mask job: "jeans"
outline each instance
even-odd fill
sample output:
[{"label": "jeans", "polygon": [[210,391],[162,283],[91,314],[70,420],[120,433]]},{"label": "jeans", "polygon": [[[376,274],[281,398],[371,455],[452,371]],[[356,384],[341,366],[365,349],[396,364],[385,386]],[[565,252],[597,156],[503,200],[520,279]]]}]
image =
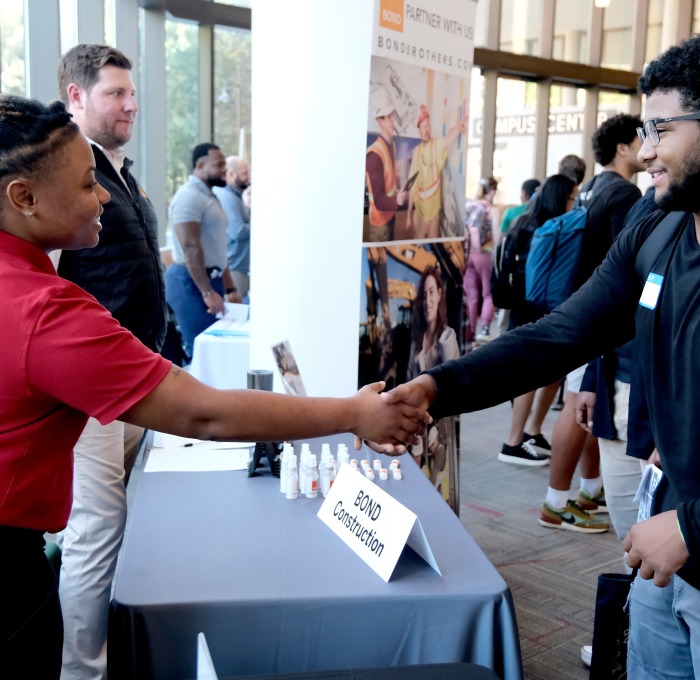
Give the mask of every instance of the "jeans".
[{"label": "jeans", "polygon": [[[185,266],[177,264],[171,264],[165,272],[166,300],[173,310],[177,319],[183,339],[185,351],[188,357],[192,357],[194,338],[216,321],[216,317],[209,313],[201,292],[195,284]],[[224,295],[223,280],[221,276],[210,279],[211,288],[222,296]]]},{"label": "jeans", "polygon": [[668,587],[660,588],[638,576],[634,581],[630,598],[630,627],[627,668],[629,680],[693,680],[700,676],[700,592],[675,574]]}]

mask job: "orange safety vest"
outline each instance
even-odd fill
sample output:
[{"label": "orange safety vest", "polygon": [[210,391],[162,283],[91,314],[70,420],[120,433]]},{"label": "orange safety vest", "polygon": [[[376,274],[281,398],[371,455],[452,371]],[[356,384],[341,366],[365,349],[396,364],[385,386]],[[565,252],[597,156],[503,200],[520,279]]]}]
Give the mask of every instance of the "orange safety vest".
[{"label": "orange safety vest", "polygon": [[[387,144],[383,137],[380,135],[371,146],[368,147],[366,153],[376,153],[381,159],[384,171],[384,183],[387,196],[392,197],[396,194],[396,173]],[[367,182],[370,206],[369,209],[369,217],[370,225],[379,227],[388,224],[394,217],[397,211],[382,211],[378,209],[375,204],[370,181],[367,174]]]}]

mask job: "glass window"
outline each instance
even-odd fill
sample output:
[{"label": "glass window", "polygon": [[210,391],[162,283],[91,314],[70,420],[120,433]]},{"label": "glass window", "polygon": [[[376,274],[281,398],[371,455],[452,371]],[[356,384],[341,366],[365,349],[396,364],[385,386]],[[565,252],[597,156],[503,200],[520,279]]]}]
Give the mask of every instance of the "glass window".
[{"label": "glass window", "polygon": [[657,57],[661,53],[662,29],[662,23],[664,11],[664,0],[649,0],[647,23],[645,53],[645,64]]},{"label": "glass window", "polygon": [[557,173],[559,161],[565,156],[571,154],[582,156],[584,141],[583,137],[584,119],[585,89],[570,86],[554,84],[550,87],[550,105],[546,170],[547,176]]},{"label": "glass window", "polygon": [[201,141],[210,141],[198,139],[200,98],[199,85],[199,29],[196,23],[182,21],[168,17],[166,21],[165,50],[166,82],[167,136],[166,201],[170,201],[175,191],[185,182],[191,171],[191,154],[195,145]]},{"label": "glass window", "polygon": [[603,31],[601,61],[601,66],[609,68],[622,69],[630,69],[632,57],[632,43],[633,39],[632,22],[635,0],[615,0],[604,10],[603,23]]},{"label": "glass window", "polygon": [[612,116],[622,113],[630,113],[631,99],[630,95],[612,91],[600,90],[598,100],[598,113],[597,124],[599,125]]},{"label": "glass window", "polygon": [[104,0],[105,32],[105,43],[109,45],[116,45],[116,0]]},{"label": "glass window", "polygon": [[220,4],[231,5],[249,8],[253,7],[252,6],[252,0],[213,0]]},{"label": "glass window", "polygon": [[226,155],[240,155],[250,159],[251,105],[251,35],[249,30],[218,26],[214,27],[214,139]]},{"label": "glass window", "polygon": [[528,81],[499,78],[497,84],[496,132],[493,165],[493,175],[499,180],[498,203],[504,205],[516,205],[520,203],[520,189],[523,181],[532,177],[535,150],[534,141],[536,113],[536,84]]},{"label": "glass window", "polygon": [[486,47],[486,37],[487,21],[490,10],[490,0],[480,0],[477,5],[476,14],[476,20],[474,32],[474,43],[476,47]]},{"label": "glass window", "polygon": [[[632,97],[628,95],[616,92],[601,90],[599,94],[597,124],[599,125],[606,120],[614,115],[631,112]],[[643,193],[650,184],[651,179],[647,172],[639,172],[631,181],[637,185]],[[594,171],[596,173],[600,172],[601,167],[596,163]]]},{"label": "glass window", "polygon": [[0,92],[8,94],[25,95],[24,26],[23,2],[16,1],[12,2],[1,2],[0,7]]},{"label": "glass window", "polygon": [[469,108],[469,120],[466,167],[466,197],[475,197],[480,178],[481,170],[482,145],[483,133],[483,100],[484,78],[479,68],[472,68]]},{"label": "glass window", "polygon": [[540,52],[540,35],[542,28],[542,0],[502,0],[501,13],[500,50],[508,52],[538,56]]},{"label": "glass window", "polygon": [[588,37],[589,5],[583,2],[573,3],[569,0],[556,0],[554,24],[553,49],[553,59],[570,62],[581,63],[587,63]]}]

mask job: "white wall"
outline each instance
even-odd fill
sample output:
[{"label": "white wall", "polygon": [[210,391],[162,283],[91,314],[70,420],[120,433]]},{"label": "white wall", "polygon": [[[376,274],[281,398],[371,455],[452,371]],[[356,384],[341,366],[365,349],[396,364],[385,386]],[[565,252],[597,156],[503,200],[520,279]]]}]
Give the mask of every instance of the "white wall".
[{"label": "white wall", "polygon": [[[355,391],[357,383],[363,193],[373,0],[269,0],[253,8],[252,75],[252,129],[253,141],[251,249],[251,369],[274,368],[271,345],[288,338],[310,396],[345,396]],[[276,375],[276,390],[281,383]]]}]

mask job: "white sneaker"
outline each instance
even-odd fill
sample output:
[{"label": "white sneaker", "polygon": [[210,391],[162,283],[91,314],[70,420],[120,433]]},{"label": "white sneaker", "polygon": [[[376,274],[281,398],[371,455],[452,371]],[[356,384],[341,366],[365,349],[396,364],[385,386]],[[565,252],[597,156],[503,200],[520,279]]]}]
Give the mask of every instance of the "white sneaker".
[{"label": "white sneaker", "polygon": [[483,326],[481,330],[477,333],[475,339],[477,344],[481,345],[490,342],[492,338],[490,334],[490,330],[488,326]]},{"label": "white sneaker", "polygon": [[586,667],[590,668],[591,664],[592,652],[592,645],[583,645],[580,651],[581,659]]}]

